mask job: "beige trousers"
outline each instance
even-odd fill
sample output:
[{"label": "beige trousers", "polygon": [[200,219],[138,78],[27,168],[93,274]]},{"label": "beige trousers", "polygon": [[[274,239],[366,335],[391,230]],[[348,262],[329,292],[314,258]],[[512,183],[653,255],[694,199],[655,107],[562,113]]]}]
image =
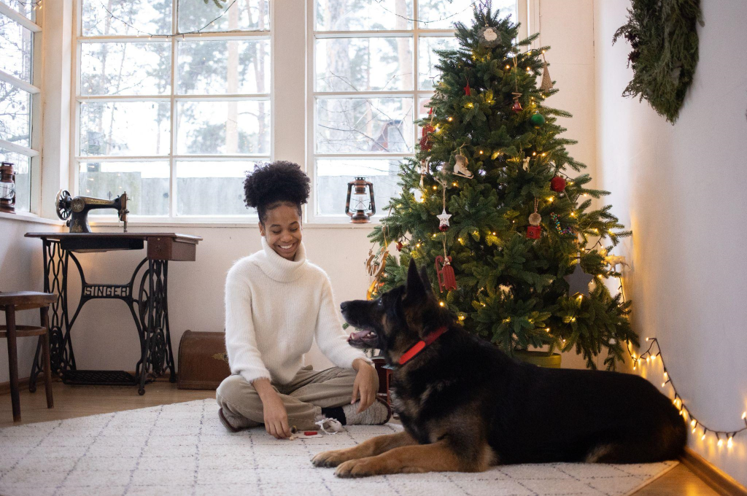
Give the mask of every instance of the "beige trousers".
[{"label": "beige trousers", "polygon": [[[291,427],[295,426],[301,430],[311,430],[316,428],[315,422],[323,407],[337,407],[350,404],[356,375],[356,370],[335,367],[317,372],[310,365],[302,368],[290,382],[284,385],[273,383],[271,384],[282,400],[288,415],[288,422]],[[240,375],[231,375],[222,382],[215,393],[219,406],[232,415],[249,420],[247,426],[260,426],[264,421],[262,401],[254,387]]]}]

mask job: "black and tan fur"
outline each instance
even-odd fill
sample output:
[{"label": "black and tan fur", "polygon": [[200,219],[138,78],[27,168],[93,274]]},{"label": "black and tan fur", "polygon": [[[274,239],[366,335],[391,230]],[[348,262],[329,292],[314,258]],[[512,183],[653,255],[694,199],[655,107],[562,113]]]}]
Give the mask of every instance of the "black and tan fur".
[{"label": "black and tan fur", "polygon": [[[351,336],[351,345],[380,348],[389,364],[394,366],[393,380],[394,406],[404,426],[404,432],[371,439],[352,448],[320,453],[311,460],[315,466],[337,467],[336,476],[355,477],[396,473],[441,471],[483,471],[495,464],[561,462],[647,463],[675,458],[682,452],[686,441],[686,425],[671,402],[646,380],[634,375],[611,372],[540,368],[514,360],[492,345],[468,333],[455,323],[452,314],[439,307],[425,273],[419,275],[411,261],[406,287],[395,288],[374,301],[349,301],[341,305],[344,317],[351,325],[364,330]],[[398,365],[400,356],[423,337],[445,325],[448,331],[403,366]]]}]

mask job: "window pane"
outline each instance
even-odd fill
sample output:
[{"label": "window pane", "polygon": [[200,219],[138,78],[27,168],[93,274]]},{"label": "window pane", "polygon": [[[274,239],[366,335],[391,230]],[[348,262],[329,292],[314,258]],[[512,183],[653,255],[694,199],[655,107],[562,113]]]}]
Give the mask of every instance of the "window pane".
[{"label": "window pane", "polygon": [[316,148],[318,153],[402,152],[410,154],[413,150],[413,103],[412,98],[391,97],[366,99],[360,98],[341,99],[333,98],[317,98],[316,139]]},{"label": "window pane", "polygon": [[316,0],[316,7],[315,30],[320,31],[378,30],[404,30],[412,28],[413,11],[412,0]]},{"label": "window pane", "polygon": [[170,93],[171,43],[156,42],[152,43],[81,43],[81,95],[161,95]]},{"label": "window pane", "polygon": [[344,215],[347,189],[347,183],[358,177],[364,177],[374,185],[374,195],[378,215],[385,214],[384,209],[389,202],[390,198],[399,194],[401,187],[397,185],[399,179],[398,175],[400,171],[399,165],[402,159],[364,159],[337,158],[333,159],[318,159],[316,163],[317,171],[316,175],[318,196],[317,201],[317,213],[321,215]]},{"label": "window pane", "polygon": [[337,38],[316,40],[316,75],[317,91],[359,91],[382,90],[408,90],[413,88],[413,41],[411,37],[382,38],[376,37],[364,38]]},{"label": "window pane", "polygon": [[8,141],[21,146],[30,147],[30,94],[7,83],[0,81],[0,118],[0,139]]},{"label": "window pane", "polygon": [[[453,0],[449,2],[441,0],[418,0],[418,7],[419,9],[418,18],[421,29],[452,29],[454,22],[461,22],[470,27],[473,21],[473,8],[474,0]],[[494,12],[500,9],[500,18],[510,14],[515,22],[517,18],[516,0],[493,0],[492,7]]]},{"label": "window pane", "polygon": [[270,55],[270,41],[265,39],[258,40],[208,41],[180,41],[178,45],[178,90],[180,94],[232,94],[269,93],[271,68]]},{"label": "window pane", "polygon": [[0,148],[0,162],[8,162],[13,164],[13,168],[15,172],[16,195],[15,211],[30,211],[31,177],[31,158],[27,156],[18,154],[2,148]]},{"label": "window pane", "polygon": [[[167,161],[147,162],[81,162],[79,170],[79,191],[81,195],[112,200],[126,191],[128,198],[127,207],[131,215],[168,215],[169,209],[169,165]],[[102,209],[91,211],[90,215],[115,215],[114,210]]]},{"label": "window pane", "polygon": [[171,1],[133,0],[82,0],[82,36],[133,35],[148,35],[167,34],[171,33],[172,8]]},{"label": "window pane", "polygon": [[22,14],[30,20],[34,21],[36,17],[36,11],[34,10],[35,2],[27,0],[0,0],[0,3],[4,3],[13,9]]},{"label": "window pane", "polygon": [[177,104],[177,126],[178,130],[177,143],[177,154],[255,154],[268,155],[270,148],[270,100],[246,100],[212,101],[182,101]]},{"label": "window pane", "polygon": [[435,67],[439,62],[439,57],[434,50],[456,50],[459,46],[458,40],[453,36],[447,37],[419,37],[418,67],[419,77],[419,89],[424,90],[432,90],[437,79],[441,73]]},{"label": "window pane", "polygon": [[244,201],[243,181],[247,171],[253,170],[254,162],[243,161],[239,162],[227,161],[177,161],[177,215],[246,215],[253,214],[255,210],[246,208]]},{"label": "window pane", "polygon": [[32,33],[21,25],[0,14],[0,55],[0,70],[12,75],[29,83],[32,83],[31,75],[32,67]]},{"label": "window pane", "polygon": [[241,30],[246,31],[269,30],[269,0],[239,0],[235,1],[227,0],[222,7],[218,7],[213,0],[179,0],[178,18],[180,32],[213,32]]},{"label": "window pane", "polygon": [[80,155],[110,155],[119,156],[167,155],[170,150],[170,103],[165,101],[146,101],[142,102],[80,102]]}]

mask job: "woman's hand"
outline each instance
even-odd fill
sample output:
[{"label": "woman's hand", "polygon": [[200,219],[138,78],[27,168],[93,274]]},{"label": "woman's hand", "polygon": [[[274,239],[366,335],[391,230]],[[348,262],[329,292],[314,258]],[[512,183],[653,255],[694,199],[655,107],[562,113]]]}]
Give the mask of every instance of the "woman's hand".
[{"label": "woman's hand", "polygon": [[291,437],[291,431],[288,422],[287,412],[283,403],[279,395],[271,385],[269,380],[264,378],[255,380],[252,384],[259,394],[263,407],[264,423],[266,431],[277,439],[285,439]]},{"label": "woman's hand", "polygon": [[358,409],[358,413],[363,412],[374,403],[377,391],[378,376],[375,368],[363,359],[357,358],[352,364],[357,373],[354,384],[351,404],[354,404],[357,399],[360,398],[360,405]]}]

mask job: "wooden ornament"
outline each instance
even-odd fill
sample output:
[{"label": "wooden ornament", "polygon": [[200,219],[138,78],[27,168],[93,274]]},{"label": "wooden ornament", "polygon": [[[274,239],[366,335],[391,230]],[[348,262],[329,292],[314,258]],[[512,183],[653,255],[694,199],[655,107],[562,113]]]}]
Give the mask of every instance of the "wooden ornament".
[{"label": "wooden ornament", "polygon": [[550,77],[548,67],[546,60],[543,63],[543,73],[540,88],[542,91],[547,92],[553,89],[553,83]]},{"label": "wooden ornament", "polygon": [[564,277],[564,278],[569,285],[569,295],[582,294],[580,295],[589,296],[589,290],[588,286],[593,278],[592,274],[585,273],[579,261],[572,273]]},{"label": "wooden ornament", "polygon": [[458,289],[457,287],[454,270],[451,264],[452,258],[450,255],[445,261],[443,256],[437,256],[435,260],[435,264],[440,292]]},{"label": "wooden ornament", "polygon": [[458,153],[455,157],[455,163],[454,167],[453,174],[463,177],[468,178],[468,179],[473,177],[473,173],[467,168],[468,162],[468,158]]}]

